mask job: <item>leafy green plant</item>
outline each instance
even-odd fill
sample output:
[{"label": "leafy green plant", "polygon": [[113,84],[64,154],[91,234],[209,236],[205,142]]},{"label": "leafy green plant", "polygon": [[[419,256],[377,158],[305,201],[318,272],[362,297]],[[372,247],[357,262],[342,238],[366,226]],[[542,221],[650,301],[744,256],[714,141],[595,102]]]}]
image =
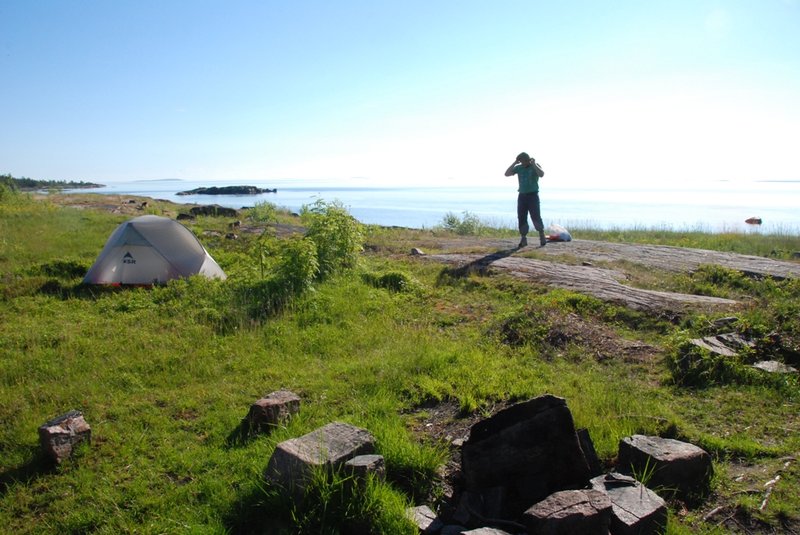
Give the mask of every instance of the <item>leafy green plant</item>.
[{"label": "leafy green plant", "polygon": [[450,231],[463,236],[475,236],[483,234],[486,230],[487,225],[476,215],[468,211],[464,211],[461,216],[449,211],[442,219],[441,226],[444,230]]},{"label": "leafy green plant", "polygon": [[280,258],[275,268],[275,276],[281,285],[285,287],[287,292],[297,295],[308,290],[319,273],[320,268],[316,243],[308,238],[284,240]]},{"label": "leafy green plant", "polygon": [[322,278],[347,268],[351,268],[357,265],[359,253],[363,250],[363,226],[351,216],[339,201],[329,202],[320,199],[313,204],[304,206],[301,212],[301,217],[308,227],[306,237],[316,244],[318,267],[318,277]]},{"label": "leafy green plant", "polygon": [[362,280],[366,283],[377,288],[381,288],[396,292],[411,292],[420,287],[419,282],[415,280],[407,273],[396,271],[392,271],[383,274],[367,273],[362,273]]},{"label": "leafy green plant", "polygon": [[252,221],[260,223],[272,223],[277,221],[278,215],[278,208],[274,203],[263,201],[265,202],[257,202],[253,207],[248,210],[248,216]]}]

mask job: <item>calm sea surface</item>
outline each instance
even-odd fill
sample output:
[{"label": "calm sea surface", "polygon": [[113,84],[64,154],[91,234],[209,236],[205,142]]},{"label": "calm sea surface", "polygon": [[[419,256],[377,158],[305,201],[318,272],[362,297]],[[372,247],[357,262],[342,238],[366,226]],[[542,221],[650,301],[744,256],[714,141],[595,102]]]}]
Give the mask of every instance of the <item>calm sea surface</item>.
[{"label": "calm sea surface", "polygon": [[[714,182],[678,184],[671,187],[573,188],[543,186],[540,193],[544,225],[556,223],[568,228],[578,226],[600,228],[667,228],[675,230],[766,232],[800,234],[800,182],[763,182],[745,183]],[[415,228],[430,228],[440,224],[446,214],[468,212],[495,226],[515,227],[515,181],[489,187],[338,187],[277,180],[269,183],[227,180],[203,181],[177,180],[148,180],[112,183],[103,188],[85,191],[100,193],[141,195],[183,203],[212,204],[236,208],[267,202],[295,211],[318,200],[339,201],[347,207],[351,214],[364,223]],[[204,186],[251,185],[269,189],[277,188],[277,192],[252,196],[211,196],[205,195],[177,196],[178,192]],[[760,217],[764,223],[759,226],[748,225],[743,221],[750,217]]]}]

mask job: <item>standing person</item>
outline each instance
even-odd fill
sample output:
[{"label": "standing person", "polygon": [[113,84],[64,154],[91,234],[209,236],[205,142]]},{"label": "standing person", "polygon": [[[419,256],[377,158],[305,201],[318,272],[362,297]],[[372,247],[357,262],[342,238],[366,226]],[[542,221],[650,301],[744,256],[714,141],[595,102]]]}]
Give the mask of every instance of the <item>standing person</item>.
[{"label": "standing person", "polygon": [[546,240],[540,210],[539,189],[538,180],[544,174],[533,159],[526,153],[522,151],[504,173],[508,177],[517,175],[519,184],[517,206],[518,223],[521,240],[518,247],[527,247],[527,234],[529,230],[528,219],[529,213],[534,227],[538,232],[541,246],[546,246]]}]

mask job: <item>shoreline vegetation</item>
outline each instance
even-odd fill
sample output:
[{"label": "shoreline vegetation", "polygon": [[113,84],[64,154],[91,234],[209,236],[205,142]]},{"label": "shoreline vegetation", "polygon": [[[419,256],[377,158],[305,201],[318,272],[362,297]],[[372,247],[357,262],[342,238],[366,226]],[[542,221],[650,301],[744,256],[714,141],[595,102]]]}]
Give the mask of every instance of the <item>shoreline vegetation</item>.
[{"label": "shoreline vegetation", "polygon": [[41,180],[24,177],[16,178],[8,174],[4,175],[0,175],[0,184],[4,185],[7,187],[21,191],[53,190],[76,189],[88,189],[105,187],[105,185],[95,183],[80,181],[48,180]]},{"label": "shoreline vegetation", "polygon": [[[132,216],[150,214],[176,218],[191,206],[144,197],[77,193],[38,195],[0,188],[0,401],[0,452],[0,523],[14,533],[198,531],[212,533],[348,533],[357,525],[379,534],[418,534],[405,517],[406,507],[426,504],[444,511],[458,482],[458,446],[474,423],[514,403],[549,393],[565,399],[577,426],[587,430],[606,472],[614,468],[620,439],[636,434],[674,438],[698,445],[712,456],[715,470],[709,493],[692,502],[669,498],[668,535],[743,533],[797,533],[800,525],[800,383],[797,374],[770,374],[752,366],[765,359],[800,367],[800,279],[759,275],[716,265],[655,267],[647,247],[667,244],[679,259],[682,248],[741,254],[757,262],[797,266],[800,236],[695,233],[651,229],[599,231],[570,228],[575,241],[555,247],[516,249],[515,229],[493,228],[470,214],[452,215],[431,229],[390,228],[357,223],[340,204],[318,201],[294,215],[270,203],[258,203],[232,217],[199,216],[183,221],[228,275],[226,282],[193,277],[150,288],[107,288],[82,285],[82,279],[116,226]],[[303,500],[295,503],[263,480],[264,470],[278,443],[304,435],[334,420],[369,429],[386,464],[386,480],[371,480],[353,501],[348,478],[317,473]],[[643,312],[616,302],[485,267],[491,259],[508,259],[555,270],[604,270],[638,291],[712,297],[736,302],[723,310],[696,308]],[[92,441],[60,466],[52,466],[39,452],[37,427],[69,410],[80,410],[92,428]],[[282,388],[300,395],[300,414],[268,434],[241,434],[241,422],[254,400]],[[731,333],[750,343],[726,357],[695,346],[692,340]],[[601,241],[627,243],[625,257],[610,257],[600,250]],[[445,266],[435,256],[470,255],[480,260],[465,265]],[[578,253],[595,249],[599,250],[588,260]]]}]

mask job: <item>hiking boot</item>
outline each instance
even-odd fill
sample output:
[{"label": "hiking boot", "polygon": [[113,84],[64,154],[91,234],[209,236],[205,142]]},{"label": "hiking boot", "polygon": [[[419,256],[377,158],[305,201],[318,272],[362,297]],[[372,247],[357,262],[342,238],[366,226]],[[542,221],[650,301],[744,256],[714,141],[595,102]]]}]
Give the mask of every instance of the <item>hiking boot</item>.
[{"label": "hiking boot", "polygon": [[527,246],[527,238],[524,236],[523,236],[520,241],[518,247],[519,248],[521,248]]},{"label": "hiking boot", "polygon": [[547,242],[545,234],[543,232],[539,232],[540,242],[540,246],[543,247],[545,246]]}]

